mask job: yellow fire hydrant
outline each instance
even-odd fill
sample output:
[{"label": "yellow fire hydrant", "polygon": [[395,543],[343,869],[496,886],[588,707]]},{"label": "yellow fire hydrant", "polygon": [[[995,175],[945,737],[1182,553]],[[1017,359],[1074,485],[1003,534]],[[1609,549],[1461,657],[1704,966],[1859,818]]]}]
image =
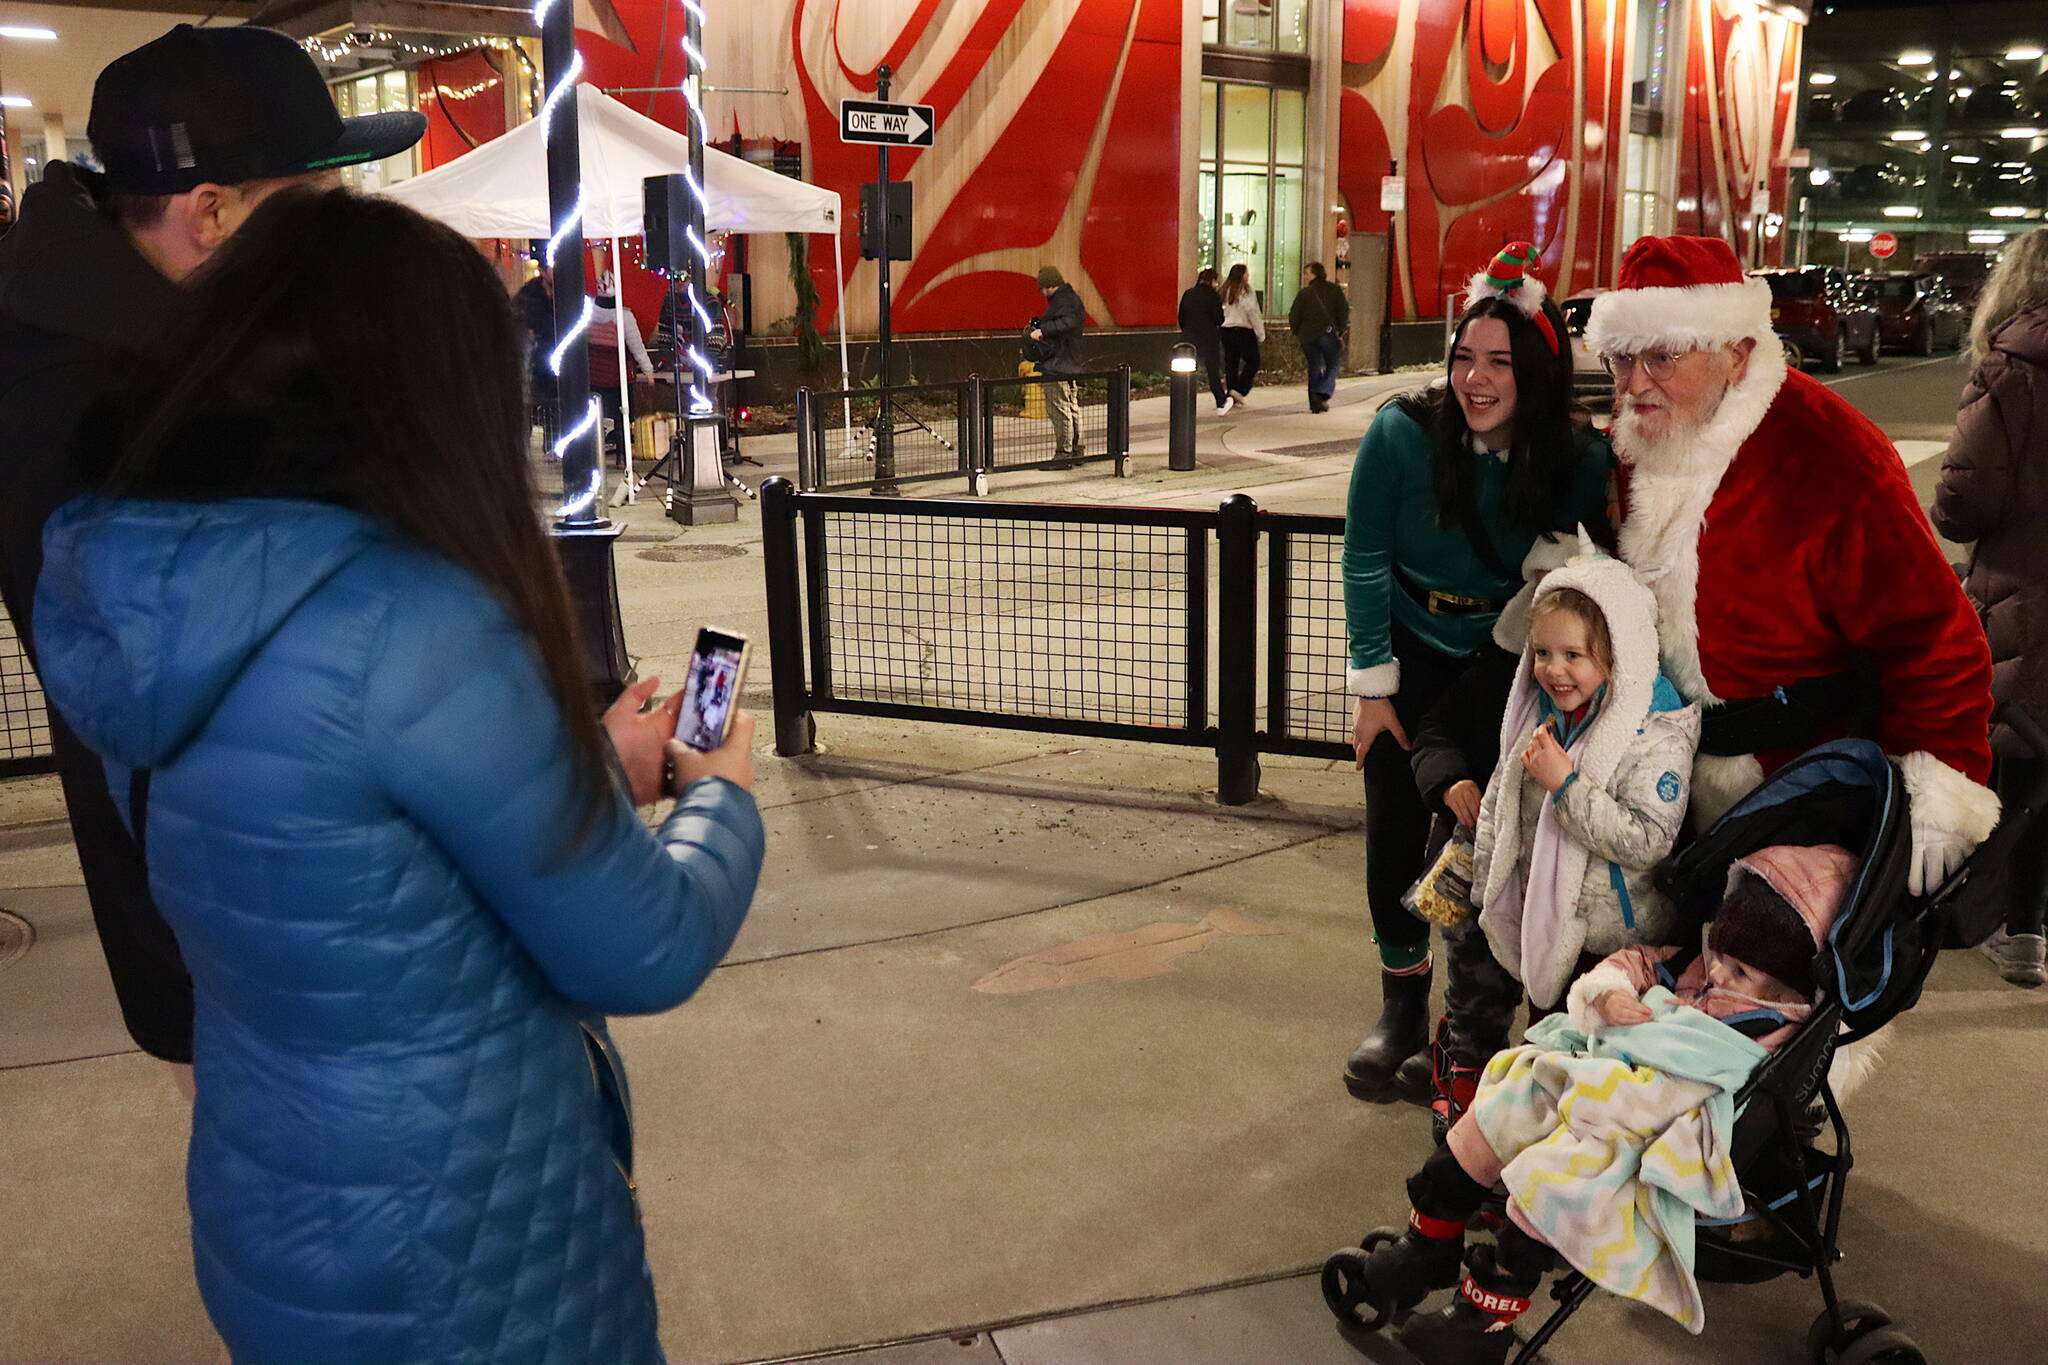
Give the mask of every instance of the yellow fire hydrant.
[{"label": "yellow fire hydrant", "polygon": [[[1050,420],[1045,397],[1044,386],[1035,384],[1021,385],[1023,397],[1022,404],[1024,417],[1029,420]],[[1018,362],[1017,371],[1020,378],[1036,377],[1040,372],[1033,362],[1027,360]]]}]

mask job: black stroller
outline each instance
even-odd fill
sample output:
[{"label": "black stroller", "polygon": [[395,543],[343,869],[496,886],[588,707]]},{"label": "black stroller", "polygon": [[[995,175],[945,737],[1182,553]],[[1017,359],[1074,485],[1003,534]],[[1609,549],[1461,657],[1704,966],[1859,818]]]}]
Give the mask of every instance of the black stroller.
[{"label": "black stroller", "polygon": [[[1999,925],[2003,868],[2047,792],[2037,789],[2008,807],[1998,829],[1934,895],[1915,900],[1905,890],[1910,852],[1908,796],[1898,768],[1869,740],[1841,740],[1815,749],[1783,768],[1657,872],[1657,882],[1689,922],[1704,923],[1716,910],[1734,860],[1771,845],[1836,843],[1859,853],[1862,866],[1829,935],[1826,997],[1796,1034],[1762,1063],[1738,1093],[1732,1155],[1750,1215],[1764,1221],[1764,1236],[1738,1242],[1704,1225],[1696,1242],[1695,1276],[1702,1282],[1758,1283],[1788,1273],[1818,1277],[1824,1306],[1807,1335],[1813,1365],[1924,1365],[1925,1356],[1876,1304],[1839,1298],[1832,1272],[1852,1150],[1850,1132],[1826,1078],[1836,1048],[1864,1038],[1913,1005],[1940,949],[1979,944]],[[1357,1251],[1346,1249],[1325,1263],[1322,1285],[1326,1300],[1345,1327],[1373,1331],[1406,1314],[1373,1293]],[[1527,1365],[1595,1289],[1594,1282],[1574,1270],[1550,1289],[1558,1305],[1512,1360]],[[2046,757],[2048,741],[2027,716],[2009,710],[1999,716]],[[1401,1229],[1383,1227],[1361,1241],[1364,1254],[1401,1236]]]}]

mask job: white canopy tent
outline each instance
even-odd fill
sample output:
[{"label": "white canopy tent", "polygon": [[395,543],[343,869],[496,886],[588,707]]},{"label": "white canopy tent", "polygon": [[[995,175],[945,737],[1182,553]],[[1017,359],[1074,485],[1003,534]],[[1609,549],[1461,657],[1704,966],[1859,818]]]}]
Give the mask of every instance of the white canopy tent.
[{"label": "white canopy tent", "polygon": [[[533,119],[436,169],[384,188],[382,193],[475,238],[546,239],[554,233],[549,211],[543,122]],[[590,86],[576,87],[585,237],[610,240],[614,275],[619,273],[618,240],[642,233],[645,178],[680,173],[689,165],[689,139]],[[706,146],[704,151],[707,230],[737,233],[827,233],[833,237],[843,387],[850,388],[844,313],[844,278],[839,241],[841,197]],[[624,349],[621,345],[620,391],[625,392]],[[630,412],[626,412],[624,434],[630,452]]]}]

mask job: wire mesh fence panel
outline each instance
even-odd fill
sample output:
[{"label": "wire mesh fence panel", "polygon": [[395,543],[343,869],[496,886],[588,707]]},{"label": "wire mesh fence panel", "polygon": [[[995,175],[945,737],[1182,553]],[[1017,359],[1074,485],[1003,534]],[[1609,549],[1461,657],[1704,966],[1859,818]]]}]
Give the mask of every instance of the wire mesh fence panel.
[{"label": "wire mesh fence panel", "polygon": [[1069,378],[1045,377],[983,380],[984,467],[994,472],[1076,461],[1112,458],[1112,402],[1116,392],[1114,375],[1086,375]]},{"label": "wire mesh fence panel", "polygon": [[1285,579],[1277,586],[1285,601],[1285,637],[1277,690],[1269,686],[1268,708],[1278,712],[1275,734],[1300,741],[1349,743],[1351,704],[1346,688],[1348,646],[1341,580],[1342,521],[1334,532],[1275,531],[1271,540],[1282,550],[1277,558]]},{"label": "wire mesh fence panel", "polygon": [[810,396],[810,458],[805,462],[804,486],[819,491],[860,489],[880,484],[969,476],[971,459],[962,407],[967,403],[967,385],[935,385],[860,393],[820,393]]},{"label": "wire mesh fence panel", "polygon": [[1191,689],[1203,675],[1189,654],[1206,646],[1206,626],[1190,629],[1191,600],[1199,606],[1204,563],[1207,531],[1179,527],[824,512],[817,547],[823,549],[822,631],[830,659],[818,673],[834,698],[1069,720],[1182,728],[1190,725]]},{"label": "wire mesh fence panel", "polygon": [[48,770],[54,767],[45,698],[16,628],[4,608],[0,608],[0,773],[13,774]]}]

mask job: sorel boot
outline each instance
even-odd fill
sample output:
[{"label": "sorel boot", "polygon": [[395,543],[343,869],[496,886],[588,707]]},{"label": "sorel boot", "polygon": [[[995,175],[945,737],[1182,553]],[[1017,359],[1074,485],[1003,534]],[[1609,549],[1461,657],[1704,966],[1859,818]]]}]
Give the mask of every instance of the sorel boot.
[{"label": "sorel boot", "polygon": [[1370,1102],[1385,1102],[1394,1098],[1394,1075],[1403,1062],[1425,1048],[1428,1038],[1428,1013],[1432,974],[1428,968],[1403,974],[1382,971],[1383,1009],[1378,1022],[1348,1058],[1344,1068],[1344,1083],[1353,1097]]},{"label": "sorel boot", "polygon": [[1511,1325],[1528,1309],[1546,1271],[1555,1265],[1555,1253],[1510,1224],[1504,1230],[1499,1246],[1476,1245],[1467,1258],[1469,1269],[1453,1302],[1441,1311],[1411,1318],[1398,1333],[1399,1341],[1424,1365],[1502,1365],[1519,1344]]},{"label": "sorel boot", "polygon": [[1540,1283],[1540,1277],[1516,1278],[1499,1272],[1475,1249],[1473,1271],[1460,1283],[1458,1295],[1449,1306],[1439,1311],[1411,1318],[1399,1331],[1398,1340],[1424,1365],[1502,1365],[1519,1344],[1510,1325],[1531,1306],[1531,1298]]}]

